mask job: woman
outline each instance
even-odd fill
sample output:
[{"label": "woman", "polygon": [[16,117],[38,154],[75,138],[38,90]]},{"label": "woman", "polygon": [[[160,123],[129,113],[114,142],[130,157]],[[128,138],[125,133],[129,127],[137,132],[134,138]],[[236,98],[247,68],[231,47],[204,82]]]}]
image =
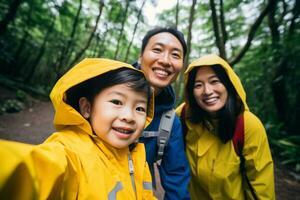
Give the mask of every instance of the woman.
[{"label": "woman", "polygon": [[[185,73],[185,84],[186,98],[184,103],[178,107],[176,111],[183,118],[185,125],[185,130],[186,152],[190,165],[192,175],[189,189],[192,199],[238,199],[275,199],[274,188],[274,184],[273,163],[265,130],[261,122],[254,114],[250,112],[246,102],[246,95],[242,85],[238,77],[226,61],[215,55],[207,55],[198,59],[191,63]],[[235,149],[238,132],[245,139],[240,142],[240,148]],[[240,167],[245,168],[245,173],[241,173]],[[241,150],[240,156],[236,153]]]},{"label": "woman", "polygon": [[[140,69],[144,72],[146,78],[154,90],[155,98],[155,105],[154,118],[150,125],[144,131],[149,133],[158,132],[163,114],[173,109],[175,104],[175,95],[171,85],[176,79],[183,66],[184,59],[187,49],[183,34],[175,28],[163,27],[157,27],[148,31],[142,41],[141,53],[136,67]],[[164,200],[179,200],[190,199],[188,191],[188,185],[190,178],[189,166],[185,155],[181,125],[179,118],[175,116],[172,126],[169,138],[163,149],[159,143],[159,146],[157,137],[148,137],[145,135],[138,140],[145,144],[147,161],[149,165],[153,180],[155,181],[154,170],[154,164],[158,159],[158,151],[162,148],[162,153],[161,162],[158,166],[162,186],[165,192]]]}]

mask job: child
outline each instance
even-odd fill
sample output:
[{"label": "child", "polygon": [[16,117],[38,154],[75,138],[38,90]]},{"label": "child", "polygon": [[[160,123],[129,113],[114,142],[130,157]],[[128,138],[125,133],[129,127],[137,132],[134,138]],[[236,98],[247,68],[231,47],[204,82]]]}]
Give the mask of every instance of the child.
[{"label": "child", "polygon": [[145,126],[149,124],[153,116],[152,99],[150,87],[143,74],[129,65],[121,62],[105,59],[85,59],[66,73],[55,85],[50,96],[56,111],[54,119],[54,124],[57,132],[53,134],[42,144],[36,146],[6,141],[0,141],[0,199],[154,199],[152,189],[151,177],[146,160],[144,146],[135,142],[142,132]]}]

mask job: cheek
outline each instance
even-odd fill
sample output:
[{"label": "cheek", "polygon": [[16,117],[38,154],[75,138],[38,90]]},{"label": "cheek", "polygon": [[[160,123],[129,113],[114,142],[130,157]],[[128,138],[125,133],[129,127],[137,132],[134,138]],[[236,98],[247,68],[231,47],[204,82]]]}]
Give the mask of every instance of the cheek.
[{"label": "cheek", "polygon": [[201,91],[199,90],[194,90],[193,94],[194,94],[195,99],[198,101],[199,100],[201,95]]},{"label": "cheek", "polygon": [[146,120],[146,116],[139,116],[137,117],[138,129],[139,129],[143,130],[145,127]]},{"label": "cheek", "polygon": [[183,67],[183,61],[177,61],[175,65],[174,66],[175,72],[178,73],[180,72]]}]

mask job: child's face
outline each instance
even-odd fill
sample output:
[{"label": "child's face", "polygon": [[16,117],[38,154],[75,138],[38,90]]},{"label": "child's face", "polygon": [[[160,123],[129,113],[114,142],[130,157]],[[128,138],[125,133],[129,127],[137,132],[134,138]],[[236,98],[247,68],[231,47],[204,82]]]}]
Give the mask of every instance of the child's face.
[{"label": "child's face", "polygon": [[117,148],[122,148],[126,147],[135,141],[139,137],[142,132],[144,128],[145,123],[147,114],[147,95],[144,93],[135,91],[127,86],[126,84],[121,84],[110,87],[103,90],[95,97],[93,106],[91,107],[91,111],[89,116],[91,125],[96,135],[104,141],[109,144]]}]

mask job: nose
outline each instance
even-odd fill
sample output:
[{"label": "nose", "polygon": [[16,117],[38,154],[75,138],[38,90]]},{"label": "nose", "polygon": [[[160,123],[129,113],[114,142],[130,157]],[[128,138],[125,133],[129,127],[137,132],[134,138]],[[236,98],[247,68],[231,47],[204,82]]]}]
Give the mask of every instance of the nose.
[{"label": "nose", "polygon": [[132,110],[129,106],[125,106],[120,114],[120,116],[119,116],[122,121],[130,122],[134,121],[134,114]]},{"label": "nose", "polygon": [[167,52],[165,52],[161,54],[159,58],[159,63],[160,63],[165,66],[170,66],[171,65],[169,55]]},{"label": "nose", "polygon": [[213,93],[212,92],[213,90],[211,85],[209,84],[204,84],[204,93],[205,95],[209,95]]}]

